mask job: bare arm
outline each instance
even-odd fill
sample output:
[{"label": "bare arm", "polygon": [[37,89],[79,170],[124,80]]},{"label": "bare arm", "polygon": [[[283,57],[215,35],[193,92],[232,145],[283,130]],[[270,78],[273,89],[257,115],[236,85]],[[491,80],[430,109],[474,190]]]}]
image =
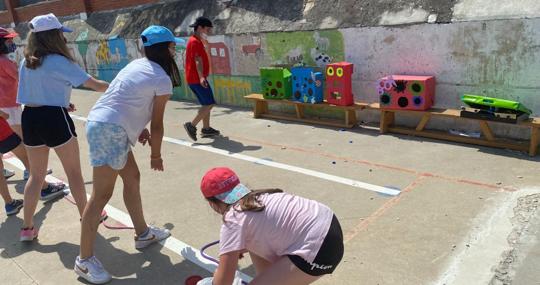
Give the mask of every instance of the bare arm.
[{"label": "bare arm", "polygon": [[161,156],[161,148],[164,131],[163,122],[165,107],[171,95],[164,95],[160,96],[155,96],[154,100],[150,131],[151,160],[151,165],[152,169],[156,170],[163,171],[163,162]]},{"label": "bare arm", "polygon": [[109,83],[105,81],[94,79],[96,78],[90,77],[83,85],[84,87],[100,92],[105,92],[107,89],[109,85]]},{"label": "bare arm", "polygon": [[220,255],[218,268],[214,273],[213,285],[229,285],[233,283],[237,267],[240,254],[240,251],[234,251]]}]

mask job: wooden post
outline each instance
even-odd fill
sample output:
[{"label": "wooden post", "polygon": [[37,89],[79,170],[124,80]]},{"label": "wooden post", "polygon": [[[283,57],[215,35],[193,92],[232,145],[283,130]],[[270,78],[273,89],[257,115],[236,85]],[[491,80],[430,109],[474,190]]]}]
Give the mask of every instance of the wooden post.
[{"label": "wooden post", "polygon": [[431,115],[429,113],[425,113],[416,128],[416,131],[422,131],[425,127],[428,122],[429,122]]},{"label": "wooden post", "polygon": [[299,104],[295,104],[296,114],[296,115],[298,119],[302,119],[304,117],[304,113],[303,106]]},{"label": "wooden post", "polygon": [[384,133],[388,132],[388,127],[392,125],[394,122],[395,117],[394,112],[385,110],[381,110],[380,129],[380,133]]},{"label": "wooden post", "polygon": [[494,141],[495,139],[494,135],[486,121],[479,121],[482,132],[488,141]]},{"label": "wooden post", "polygon": [[346,108],[345,113],[345,124],[348,126],[353,126],[357,124],[356,114],[356,110],[347,110]]},{"label": "wooden post", "polygon": [[263,114],[267,112],[267,102],[261,100],[257,100],[255,101],[254,112],[254,118],[259,118],[261,114]]},{"label": "wooden post", "polygon": [[531,137],[529,150],[529,154],[530,156],[534,156],[538,153],[537,152],[539,141],[539,132],[538,127],[531,126]]}]

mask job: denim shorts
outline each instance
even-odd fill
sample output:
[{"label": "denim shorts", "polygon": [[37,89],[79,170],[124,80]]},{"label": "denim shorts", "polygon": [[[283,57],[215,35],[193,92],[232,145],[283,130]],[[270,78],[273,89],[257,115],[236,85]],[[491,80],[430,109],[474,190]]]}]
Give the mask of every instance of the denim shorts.
[{"label": "denim shorts", "polygon": [[103,166],[107,165],[116,170],[120,170],[124,168],[127,161],[128,155],[131,150],[127,133],[121,126],[114,124],[92,121],[88,121],[86,124],[86,133],[89,146],[90,160],[92,166],[95,167]]},{"label": "denim shorts", "polygon": [[216,103],[214,97],[213,92],[209,84],[207,88],[204,87],[200,84],[189,84],[190,89],[191,89],[198,99],[199,103],[204,106],[209,105],[213,105]]}]

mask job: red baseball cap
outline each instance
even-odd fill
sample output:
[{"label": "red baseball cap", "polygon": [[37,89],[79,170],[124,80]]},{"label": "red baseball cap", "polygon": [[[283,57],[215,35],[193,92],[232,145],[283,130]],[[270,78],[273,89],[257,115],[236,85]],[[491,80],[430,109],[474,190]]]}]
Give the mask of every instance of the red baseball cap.
[{"label": "red baseball cap", "polygon": [[235,203],[246,195],[251,192],[247,187],[240,183],[238,176],[230,168],[224,167],[217,167],[209,170],[203,177],[201,183],[201,192],[205,198],[215,197],[223,202],[227,204],[233,204]]},{"label": "red baseball cap", "polygon": [[0,27],[0,38],[14,38],[18,36],[19,35],[15,32],[12,32],[4,28]]}]

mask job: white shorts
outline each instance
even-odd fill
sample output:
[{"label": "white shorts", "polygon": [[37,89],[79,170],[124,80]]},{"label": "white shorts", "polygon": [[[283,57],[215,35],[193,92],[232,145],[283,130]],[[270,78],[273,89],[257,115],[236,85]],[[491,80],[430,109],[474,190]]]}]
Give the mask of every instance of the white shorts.
[{"label": "white shorts", "polygon": [[7,121],[10,126],[17,125],[21,125],[22,110],[21,106],[15,106],[17,107],[0,108],[0,110],[8,114],[9,114],[9,119],[8,117]]}]

